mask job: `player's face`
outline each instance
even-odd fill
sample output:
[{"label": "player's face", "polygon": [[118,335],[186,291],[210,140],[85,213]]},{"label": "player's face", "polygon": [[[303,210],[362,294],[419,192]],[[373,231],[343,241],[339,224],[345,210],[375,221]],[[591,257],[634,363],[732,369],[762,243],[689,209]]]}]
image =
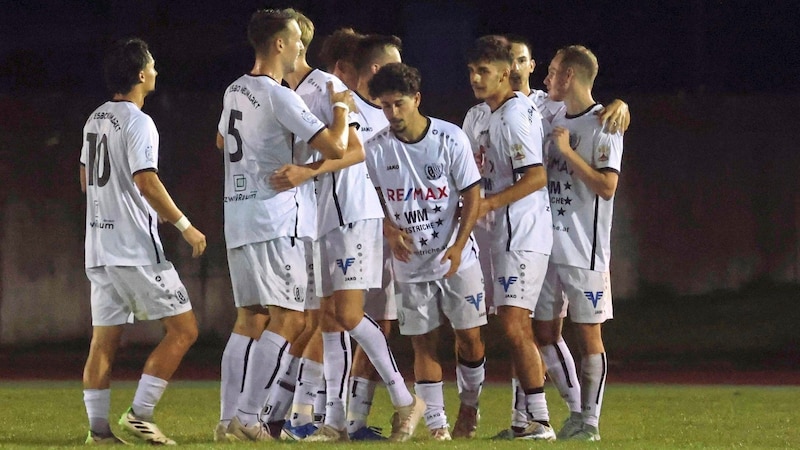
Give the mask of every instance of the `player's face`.
[{"label": "player's face", "polygon": [[284,45],[284,73],[290,73],[296,71],[297,62],[304,47],[301,40],[301,32],[299,26],[295,20],[291,20],[288,25],[288,29],[283,37]]},{"label": "player's face", "polygon": [[469,69],[470,83],[474,94],[477,99],[484,100],[498,94],[501,91],[503,83],[507,80],[509,72],[508,66],[498,62],[490,62],[485,61],[468,64]]},{"label": "player's face", "polygon": [[519,90],[528,85],[530,76],[535,67],[535,64],[531,57],[529,49],[526,45],[519,43],[511,43],[511,52],[513,59],[513,63],[511,67],[510,78],[509,77],[512,89]]},{"label": "player's face", "polygon": [[407,121],[417,112],[421,95],[418,93],[413,96],[405,95],[398,92],[392,93],[386,93],[379,97],[380,104],[387,120],[389,121],[391,130],[395,133],[403,133],[406,129],[408,125]]},{"label": "player's face", "polygon": [[568,83],[566,71],[561,68],[561,55],[557,55],[551,62],[548,68],[548,74],[544,81],[544,83],[548,91],[549,97],[555,101],[563,101],[567,91]]},{"label": "player's face", "polygon": [[144,85],[144,89],[146,93],[151,92],[155,90],[155,84],[158,73],[155,69],[155,62],[151,54],[148,52],[148,62],[145,66],[140,75],[141,80]]}]

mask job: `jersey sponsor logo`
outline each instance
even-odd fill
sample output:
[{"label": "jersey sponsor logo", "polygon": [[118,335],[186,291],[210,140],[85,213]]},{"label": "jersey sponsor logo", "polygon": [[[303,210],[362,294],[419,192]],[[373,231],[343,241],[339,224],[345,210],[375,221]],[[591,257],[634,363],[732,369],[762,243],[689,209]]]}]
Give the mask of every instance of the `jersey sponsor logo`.
[{"label": "jersey sponsor logo", "polygon": [[148,145],[146,148],[145,153],[145,157],[148,162],[154,162],[153,149],[151,145]]},{"label": "jersey sponsor logo", "polygon": [[425,164],[424,168],[426,177],[429,180],[434,180],[439,179],[442,175],[444,171],[444,163],[434,163],[432,164]]},{"label": "jersey sponsor logo", "polygon": [[601,145],[597,148],[596,152],[598,153],[598,161],[605,162],[609,161],[610,148],[606,145]]},{"label": "jersey sponsor logo", "polygon": [[592,303],[594,308],[598,307],[597,306],[597,303],[602,299],[604,292],[602,291],[593,292],[591,291],[584,291],[584,294],[588,300]]},{"label": "jersey sponsor logo", "polygon": [[361,126],[359,130],[363,133],[368,133],[373,131],[373,127],[365,126]]},{"label": "jersey sponsor logo", "polygon": [[391,165],[387,165],[386,168],[387,171],[398,170],[399,170],[399,164],[393,164]]},{"label": "jersey sponsor logo", "polygon": [[336,260],[336,263],[339,268],[342,269],[344,275],[346,275],[349,268],[349,267],[353,265],[355,261],[355,258],[351,257],[351,258],[342,259],[340,258]]},{"label": "jersey sponsor logo", "polygon": [[465,297],[465,300],[476,308],[476,311],[480,311],[480,305],[483,300],[483,293],[479,293],[476,295],[470,295]]},{"label": "jersey sponsor logo", "polygon": [[106,222],[100,222],[92,221],[89,223],[90,227],[90,228],[103,229],[113,230],[114,228],[114,223]]},{"label": "jersey sponsor logo", "polygon": [[505,292],[507,293],[510,286],[514,284],[518,279],[518,277],[513,276],[509,277],[508,278],[502,276],[498,278],[498,282],[503,286]]},{"label": "jersey sponsor logo", "polygon": [[428,221],[428,212],[426,207],[422,209],[414,210],[404,212],[405,219],[408,224],[415,224],[415,223]]},{"label": "jersey sponsor logo", "polygon": [[386,190],[387,200],[394,201],[427,200],[436,200],[449,197],[447,190],[447,186],[431,188],[421,189],[423,188],[404,188],[388,189]]},{"label": "jersey sponsor logo", "polygon": [[305,110],[301,112],[301,118],[308,123],[312,125],[316,124],[319,120],[310,112]]}]

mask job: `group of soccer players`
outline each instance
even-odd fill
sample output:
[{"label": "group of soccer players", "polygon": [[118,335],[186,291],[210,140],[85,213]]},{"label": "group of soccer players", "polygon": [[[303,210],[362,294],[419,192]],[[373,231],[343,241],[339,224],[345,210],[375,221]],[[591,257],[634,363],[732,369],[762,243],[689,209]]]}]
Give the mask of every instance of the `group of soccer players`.
[{"label": "group of soccer players", "polygon": [[[224,211],[227,252],[237,318],[222,357],[220,421],[213,432],[216,441],[266,441],[285,437],[307,441],[387,440],[367,422],[377,382],[384,382],[395,410],[388,440],[407,441],[422,417],[433,440],[475,436],[486,360],[481,331],[489,312],[498,316],[511,351],[514,372],[511,426],[498,438],[556,440],[544,395],[545,370],[573,411],[557,435],[563,439],[599,440],[598,423],[607,367],[599,326],[612,315],[609,273],[611,215],[622,155],[622,133],[629,121],[626,104],[616,101],[604,109],[591,96],[598,60],[582,45],[561,48],[548,68],[547,93],[529,89],[529,77],[534,67],[528,42],[514,37],[484,36],[468,52],[469,81],[480,104],[469,110],[462,127],[420,114],[420,72],[400,62],[401,42],[394,36],[362,35],[351,29],[340,29],[327,38],[320,53],[328,71],[310,68],[305,56],[315,28],[303,13],[289,9],[255,11],[248,26],[248,38],[255,52],[254,68],[226,88],[216,141],[225,163]],[[154,62],[145,43],[137,39],[120,42],[105,60],[106,79],[115,98],[92,113],[84,129],[81,178],[87,197],[86,271],[92,285],[93,340],[84,375],[84,397],[90,424],[88,444],[123,443],[108,426],[110,371],[123,326],[131,313],[141,320],[161,319],[168,332],[146,363],[133,403],[118,423],[136,436],[152,443],[173,444],[153,422],[153,410],[175,369],[198,333],[187,294],[170,263],[164,259],[156,227],[159,218],[175,224],[200,257],[206,241],[174,204],[157,177],[158,134],[150,118],[140,110],[145,96],[155,88]],[[443,378],[437,347],[439,326],[449,322],[456,336],[456,370],[460,407],[452,432],[444,409]],[[409,392],[386,338],[395,319],[414,349],[414,392]],[[580,378],[560,331],[567,309],[576,327],[582,354]]]}]

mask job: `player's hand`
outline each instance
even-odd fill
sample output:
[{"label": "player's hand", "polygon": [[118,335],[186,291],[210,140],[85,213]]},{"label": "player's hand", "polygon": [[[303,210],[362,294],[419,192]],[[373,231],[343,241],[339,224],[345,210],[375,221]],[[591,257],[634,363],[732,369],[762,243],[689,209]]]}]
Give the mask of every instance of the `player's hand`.
[{"label": "player's hand", "polygon": [[486,152],[484,147],[485,146],[481,145],[478,151],[473,153],[474,158],[477,166],[481,174],[484,174],[483,169],[485,161],[485,156]]},{"label": "player's hand", "polygon": [[440,261],[440,264],[444,264],[449,261],[450,263],[450,267],[448,271],[444,274],[444,278],[448,278],[457,272],[460,266],[462,249],[454,246],[448,248]]},{"label": "player's hand", "polygon": [[333,83],[329,80],[327,83],[327,89],[330,99],[330,104],[332,105],[337,102],[342,102],[346,104],[349,108],[351,112],[357,112],[358,110],[353,98],[351,90],[346,90],[339,92],[334,91]]},{"label": "player's hand", "polygon": [[288,190],[303,184],[314,176],[313,170],[310,167],[287,164],[276,170],[270,177],[269,182],[273,189],[279,192]]},{"label": "player's hand", "polygon": [[398,260],[406,263],[410,262],[411,254],[413,250],[411,246],[412,239],[410,235],[406,232],[387,220],[384,220],[383,227],[384,233],[393,255]]},{"label": "player's hand", "polygon": [[203,234],[193,226],[189,226],[182,234],[183,238],[191,245],[193,250],[192,257],[197,258],[203,254],[207,246],[206,242],[206,238],[204,234]]},{"label": "player's hand", "polygon": [[619,99],[616,99],[597,113],[598,119],[608,133],[615,133],[619,132],[623,134],[628,128],[630,124],[630,112],[627,104]]},{"label": "player's hand", "polygon": [[558,151],[565,153],[571,150],[569,143],[569,130],[565,128],[561,127],[555,127],[551,134],[551,138],[554,144]]}]

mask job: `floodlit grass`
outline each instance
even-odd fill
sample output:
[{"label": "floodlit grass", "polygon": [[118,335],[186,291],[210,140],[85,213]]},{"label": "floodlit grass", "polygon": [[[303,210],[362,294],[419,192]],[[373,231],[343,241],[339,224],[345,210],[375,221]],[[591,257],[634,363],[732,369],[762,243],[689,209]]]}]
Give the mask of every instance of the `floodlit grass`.
[{"label": "floodlit grass", "polygon": [[[235,448],[274,447],[303,449],[314,446],[331,449],[384,447],[474,449],[513,449],[554,447],[559,449],[584,448],[795,448],[800,447],[800,416],[795,408],[800,401],[800,387],[636,385],[612,384],[607,386],[601,424],[602,441],[598,443],[557,442],[553,443],[494,441],[488,439],[509,424],[510,387],[499,384],[486,385],[482,398],[482,417],[477,440],[439,443],[428,440],[422,423],[413,442],[402,444],[377,443],[319,444],[285,443],[263,444],[215,444],[211,442],[212,430],[218,418],[218,384],[213,382],[192,382],[176,381],[170,385],[157,409],[157,421],[164,431],[185,447],[198,448]],[[87,421],[82,401],[81,388],[79,382],[0,382],[0,448],[34,447],[81,447],[86,434]],[[117,416],[125,410],[132,398],[135,384],[131,382],[114,383],[112,394],[112,415]],[[383,427],[387,435],[391,410],[386,391],[379,388],[370,424]],[[554,424],[560,425],[567,412],[556,391],[548,388],[547,394]],[[459,402],[452,382],[446,388],[447,412],[453,425]],[[124,435],[114,423],[112,428]]]}]

